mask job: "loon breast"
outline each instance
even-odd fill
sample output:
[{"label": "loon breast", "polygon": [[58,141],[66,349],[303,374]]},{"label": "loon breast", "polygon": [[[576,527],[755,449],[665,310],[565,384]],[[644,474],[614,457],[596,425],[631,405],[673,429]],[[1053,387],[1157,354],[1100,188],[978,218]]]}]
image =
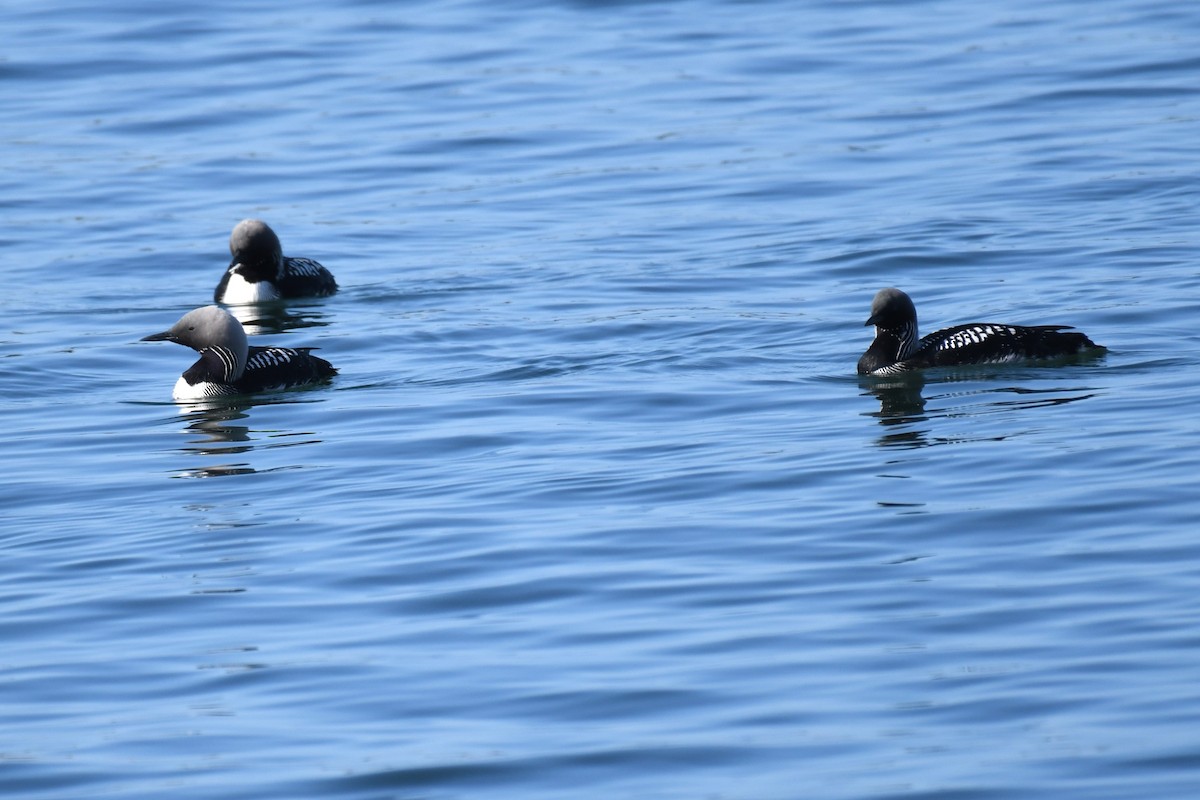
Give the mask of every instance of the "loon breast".
[{"label": "loon breast", "polygon": [[228,275],[223,291],[218,300],[229,305],[237,305],[261,303],[281,299],[281,293],[274,283],[268,280],[249,282],[241,275],[235,272]]},{"label": "loon breast", "polygon": [[206,380],[201,380],[194,384],[190,383],[186,377],[181,375],[177,380],[173,390],[172,396],[175,401],[195,401],[234,395],[238,393],[233,387],[228,384]]}]

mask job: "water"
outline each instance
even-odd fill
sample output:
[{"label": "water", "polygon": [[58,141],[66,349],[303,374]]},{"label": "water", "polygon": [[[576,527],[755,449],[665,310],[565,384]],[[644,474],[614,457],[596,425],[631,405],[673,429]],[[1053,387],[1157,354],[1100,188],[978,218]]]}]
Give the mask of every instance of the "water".
[{"label": "water", "polygon": [[[29,4],[2,9],[4,325],[0,326],[1,614],[0,782],[5,798],[564,798],[1193,798],[1200,792],[1197,488],[1196,177],[1200,11],[1181,3],[672,3],[210,4],[187,9],[123,0],[105,5]],[[168,396],[190,352],[136,341],[211,299],[232,225],[248,215],[270,220],[290,254],[321,259],[344,287],[336,297],[263,312],[262,341],[319,348],[342,372],[333,385],[210,410],[179,409]],[[871,296],[888,284],[914,295],[925,330],[965,321],[1075,324],[1111,350],[1096,363],[942,371],[894,388],[854,376]]]}]

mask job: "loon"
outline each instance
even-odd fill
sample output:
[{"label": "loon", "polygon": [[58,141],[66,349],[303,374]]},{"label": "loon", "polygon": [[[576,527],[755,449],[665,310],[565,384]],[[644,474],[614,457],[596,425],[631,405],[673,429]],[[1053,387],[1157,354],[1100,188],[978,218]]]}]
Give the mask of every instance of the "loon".
[{"label": "loon", "polygon": [[173,400],[190,401],[273,390],[320,382],[332,377],[338,371],[328,362],[309,353],[312,348],[287,348],[271,346],[249,346],[242,324],[227,311],[215,305],[196,309],[185,314],[174,326],[163,332],[144,337],[141,341],[170,341],[185,345],[200,352],[200,359],[181,375],[174,387]]},{"label": "loon", "polygon": [[1026,359],[1053,358],[1089,352],[1101,353],[1106,349],[1069,326],[1054,325],[1028,326],[988,323],[972,323],[945,328],[918,339],[917,313],[911,298],[898,288],[884,288],[877,293],[872,303],[870,316],[864,324],[875,326],[875,339],[857,363],[857,373],[865,375],[891,375],[927,367],[1011,362]]},{"label": "loon", "polygon": [[230,264],[214,292],[214,302],[234,305],[259,303],[282,299],[304,297],[322,297],[334,294],[338,288],[335,279],[327,269],[315,260],[284,256],[279,238],[264,221],[253,219],[246,219],[236,225],[231,234],[229,245],[232,259]]}]

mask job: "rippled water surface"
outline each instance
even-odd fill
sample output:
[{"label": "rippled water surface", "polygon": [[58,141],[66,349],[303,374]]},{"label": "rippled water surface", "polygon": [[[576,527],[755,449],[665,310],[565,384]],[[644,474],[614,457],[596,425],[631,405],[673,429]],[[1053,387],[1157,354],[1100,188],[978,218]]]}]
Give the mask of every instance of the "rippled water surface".
[{"label": "rippled water surface", "polygon": [[[0,787],[5,798],[244,798],[1192,798],[1200,796],[1200,571],[1197,373],[1200,8],[1177,2],[716,2],[155,4],[121,0],[109,4],[27,3],[0,8],[0,241],[6,290],[0,297],[0,553]],[[343,285],[336,297],[239,312],[264,343],[316,347],[341,370],[332,385],[199,409],[170,403],[171,385],[194,356],[178,346],[137,342],[211,299],[234,223],[252,215],[272,222],[289,254],[321,259]],[[894,284],[914,295],[925,330],[965,321],[1074,324],[1111,349],[1092,362],[941,370],[894,384],[854,376],[873,292]]]}]

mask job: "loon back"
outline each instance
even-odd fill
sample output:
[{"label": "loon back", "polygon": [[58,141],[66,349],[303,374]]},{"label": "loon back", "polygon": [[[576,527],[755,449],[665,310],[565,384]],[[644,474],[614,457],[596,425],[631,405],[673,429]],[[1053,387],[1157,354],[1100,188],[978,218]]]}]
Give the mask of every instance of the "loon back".
[{"label": "loon back", "polygon": [[337,370],[326,360],[311,354],[312,348],[287,348],[271,346],[261,347],[251,347],[246,370],[241,380],[235,384],[242,393],[276,390],[317,382],[330,378],[337,374]]},{"label": "loon back", "polygon": [[324,297],[336,293],[338,286],[332,274],[323,265],[312,259],[296,257],[285,257],[282,275],[277,283],[281,296],[285,298],[308,297]]},{"label": "loon back", "polygon": [[915,353],[903,362],[912,368],[970,364],[1002,363],[1023,360],[1056,358],[1080,353],[1098,347],[1087,336],[1068,326],[1051,325],[1035,326],[1019,326],[990,323],[973,323],[943,329],[923,337]]}]

